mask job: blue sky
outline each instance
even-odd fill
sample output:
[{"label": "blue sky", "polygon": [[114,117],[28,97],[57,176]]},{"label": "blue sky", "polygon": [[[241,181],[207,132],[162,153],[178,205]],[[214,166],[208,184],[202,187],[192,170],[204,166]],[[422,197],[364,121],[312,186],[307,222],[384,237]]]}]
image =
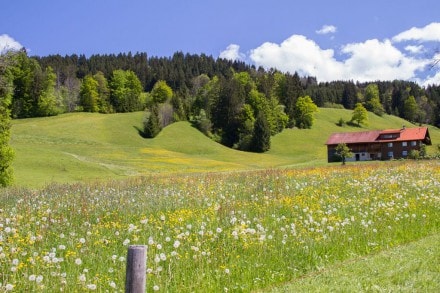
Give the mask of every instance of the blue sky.
[{"label": "blue sky", "polygon": [[242,60],[250,64],[318,77],[318,81],[345,80],[366,81],[399,79],[416,81],[423,85],[434,83],[440,85],[440,68],[431,66],[433,60],[440,57],[440,0],[405,1],[401,0],[372,0],[368,1],[346,0],[270,0],[223,0],[219,1],[201,0],[68,0],[2,0],[0,15],[0,49],[25,47],[31,55],[68,54],[102,54],[126,52],[146,52],[150,56],[169,56],[178,51]]}]

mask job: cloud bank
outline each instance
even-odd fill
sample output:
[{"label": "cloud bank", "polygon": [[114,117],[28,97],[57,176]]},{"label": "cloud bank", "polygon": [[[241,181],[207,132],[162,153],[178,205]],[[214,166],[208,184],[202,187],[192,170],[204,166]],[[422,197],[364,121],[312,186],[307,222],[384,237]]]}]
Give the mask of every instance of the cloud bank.
[{"label": "cloud bank", "polygon": [[[274,68],[286,72],[297,72],[301,75],[308,76],[314,76],[320,81],[349,80],[364,82],[368,81],[401,79],[415,81],[423,85],[434,84],[440,84],[440,70],[429,70],[430,66],[435,58],[433,50],[430,56],[421,54],[429,51],[421,44],[425,42],[440,42],[440,23],[432,23],[422,28],[412,28],[389,39],[382,40],[372,39],[357,43],[344,44],[338,50],[321,48],[315,41],[302,35],[293,35],[280,43],[266,42],[256,48],[252,49],[246,54],[240,53],[238,45],[231,45],[219,55],[223,58],[235,60],[248,60],[257,66],[261,66],[267,69]],[[315,33],[324,34],[337,32],[335,26],[325,25]],[[401,43],[415,41],[417,44],[407,44],[403,47]]]},{"label": "cloud bank", "polygon": [[7,34],[4,34],[0,35],[0,54],[2,54],[10,50],[19,50],[24,47],[20,44],[20,43],[16,41],[8,35]]}]

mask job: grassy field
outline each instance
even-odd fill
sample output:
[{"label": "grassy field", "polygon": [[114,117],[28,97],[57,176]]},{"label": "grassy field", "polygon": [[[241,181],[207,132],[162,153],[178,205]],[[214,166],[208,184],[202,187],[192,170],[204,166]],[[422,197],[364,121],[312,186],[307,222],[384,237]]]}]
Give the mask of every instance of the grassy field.
[{"label": "grassy field", "polygon": [[[327,165],[325,141],[332,132],[365,130],[372,129],[400,128],[403,124],[410,127],[408,122],[393,116],[380,117],[370,114],[368,127],[358,128],[349,126],[339,127],[335,124],[339,119],[350,120],[351,111],[335,109],[320,109],[314,127],[309,130],[288,129],[272,138],[272,147],[269,152],[262,154],[246,153],[229,149],[210,140],[186,122],[175,123],[167,127],[154,139],[143,139],[138,132],[142,124],[143,112],[110,115],[83,113],[66,114],[54,117],[13,120],[12,137],[11,143],[16,152],[14,167],[17,186],[40,187],[53,182],[78,182],[113,179],[121,179],[139,175],[179,173],[216,172],[304,166],[309,167]],[[440,143],[440,130],[430,127],[430,133],[434,144]],[[434,146],[428,149],[433,152]]]},{"label": "grassy field", "polygon": [[282,293],[295,292],[440,292],[440,248],[438,244],[440,241],[440,235],[436,234],[411,243],[387,250],[369,256],[350,260],[304,276],[293,282],[287,285],[265,290],[260,292]]},{"label": "grassy field", "polygon": [[[287,169],[269,169],[256,171],[168,175],[162,174],[99,183],[48,186],[40,191],[15,188],[0,190],[0,291],[27,292],[124,292],[127,245],[144,244],[148,246],[147,271],[147,292],[250,292],[277,287],[288,291],[293,288],[318,289],[341,292],[430,291],[438,287],[438,250],[428,248],[437,245],[440,222],[440,161],[404,161],[379,164],[356,164]],[[414,246],[414,256],[408,255],[408,259],[395,261],[401,253],[405,257],[404,245],[424,238],[427,243]],[[278,287],[292,281],[292,287]]]},{"label": "grassy field", "polygon": [[[149,291],[172,292],[292,292],[329,292],[438,291],[438,250],[431,249],[439,240],[440,166],[438,161],[411,161],[338,164],[327,164],[325,141],[332,132],[395,128],[412,125],[398,117],[370,115],[369,127],[336,126],[338,119],[350,120],[351,111],[332,109],[320,109],[314,127],[308,130],[288,129],[272,138],[272,149],[264,154],[246,153],[229,149],[211,141],[186,122],[175,123],[166,128],[154,139],[144,139],[139,134],[143,113],[114,114],[110,115],[75,113],[46,118],[13,120],[12,145],[17,153],[14,163],[17,186],[0,191],[0,291],[29,292],[90,291],[107,292],[123,292],[127,246],[133,244],[148,245],[147,284]],[[434,146],[427,149],[432,154],[440,141],[440,130],[429,127]]]}]

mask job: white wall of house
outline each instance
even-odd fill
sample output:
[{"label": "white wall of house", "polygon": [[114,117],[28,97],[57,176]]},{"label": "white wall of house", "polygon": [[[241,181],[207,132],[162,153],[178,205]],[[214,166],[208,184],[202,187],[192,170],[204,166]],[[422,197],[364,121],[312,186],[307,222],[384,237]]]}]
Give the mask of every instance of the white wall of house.
[{"label": "white wall of house", "polygon": [[353,156],[349,158],[346,158],[346,161],[350,162],[355,161],[367,161],[371,160],[371,157],[369,153],[365,152],[361,153],[353,153]]}]

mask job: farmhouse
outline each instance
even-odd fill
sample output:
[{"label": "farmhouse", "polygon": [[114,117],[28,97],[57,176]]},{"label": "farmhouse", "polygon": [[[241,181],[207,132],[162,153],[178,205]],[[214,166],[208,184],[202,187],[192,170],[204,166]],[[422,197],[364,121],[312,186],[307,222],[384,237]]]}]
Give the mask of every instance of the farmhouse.
[{"label": "farmhouse", "polygon": [[422,145],[431,145],[430,135],[427,127],[423,127],[409,128],[403,127],[400,129],[378,130],[359,132],[333,133],[326,142],[328,155],[328,162],[334,162],[339,160],[335,153],[335,150],[338,144],[345,143],[350,149],[353,154],[353,158],[346,158],[349,161],[383,160],[405,158],[409,155],[411,150],[420,150]]}]

